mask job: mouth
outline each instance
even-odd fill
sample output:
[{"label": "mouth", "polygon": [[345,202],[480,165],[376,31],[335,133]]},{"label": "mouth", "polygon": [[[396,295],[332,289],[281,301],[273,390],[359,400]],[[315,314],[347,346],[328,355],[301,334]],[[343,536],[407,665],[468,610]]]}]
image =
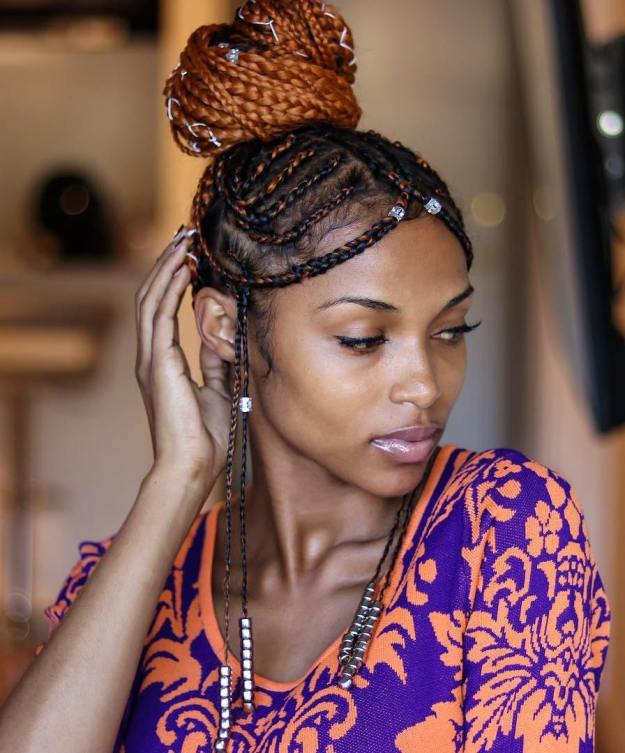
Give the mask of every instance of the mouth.
[{"label": "mouth", "polygon": [[429,425],[408,427],[371,440],[371,445],[401,463],[418,463],[423,462],[427,459],[434,448],[441,433],[439,425]]}]

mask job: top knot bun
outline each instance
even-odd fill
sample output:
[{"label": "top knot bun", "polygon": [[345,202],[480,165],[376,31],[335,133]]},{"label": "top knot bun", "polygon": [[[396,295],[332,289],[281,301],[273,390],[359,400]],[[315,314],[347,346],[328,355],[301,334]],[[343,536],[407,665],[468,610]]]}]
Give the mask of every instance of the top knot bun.
[{"label": "top knot bun", "polygon": [[278,135],[315,122],[328,122],[341,127],[355,128],[362,113],[351,88],[357,67],[351,30],[333,7],[317,0],[248,0],[237,12],[232,24],[201,26],[192,33],[176,67],[167,79],[164,90],[167,112],[175,142],[185,153],[210,158],[239,142],[255,139],[266,141]]}]

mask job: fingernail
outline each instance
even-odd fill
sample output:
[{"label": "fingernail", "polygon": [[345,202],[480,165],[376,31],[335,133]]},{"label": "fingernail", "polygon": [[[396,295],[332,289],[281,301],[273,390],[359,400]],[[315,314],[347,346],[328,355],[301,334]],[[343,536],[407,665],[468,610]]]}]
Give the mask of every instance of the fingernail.
[{"label": "fingernail", "polygon": [[173,235],[174,240],[177,237],[183,229],[185,227],[184,224],[181,224],[179,228],[177,230]]}]

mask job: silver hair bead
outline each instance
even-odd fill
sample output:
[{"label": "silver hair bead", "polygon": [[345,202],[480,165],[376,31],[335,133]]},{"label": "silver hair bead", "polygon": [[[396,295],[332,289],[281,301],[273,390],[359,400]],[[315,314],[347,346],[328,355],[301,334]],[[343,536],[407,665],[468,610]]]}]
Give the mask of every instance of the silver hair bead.
[{"label": "silver hair bead", "polygon": [[229,63],[237,64],[239,60],[240,49],[236,48],[231,48],[225,56]]},{"label": "silver hair bead", "polygon": [[424,206],[425,210],[431,214],[434,215],[438,214],[442,210],[442,205],[436,198],[432,197],[427,202]]},{"label": "silver hair bead", "polygon": [[252,408],[252,397],[245,396],[240,398],[239,403],[239,407],[242,412],[247,413],[251,412]]},{"label": "silver hair bead", "polygon": [[250,617],[239,617],[239,630],[241,650],[241,673],[242,703],[244,711],[249,714],[253,712],[255,707],[254,700],[254,686],[253,653],[252,622]]},{"label": "silver hair bead", "polygon": [[230,716],[230,711],[231,701],[230,694],[231,690],[230,685],[232,670],[229,664],[222,664],[219,669],[220,689],[220,717],[218,734],[218,738],[215,744],[215,750],[225,750],[226,741],[229,735],[229,731],[231,723]]},{"label": "silver hair bead", "polygon": [[389,210],[388,215],[394,218],[398,221],[401,221],[405,215],[406,211],[401,205],[395,205]]}]

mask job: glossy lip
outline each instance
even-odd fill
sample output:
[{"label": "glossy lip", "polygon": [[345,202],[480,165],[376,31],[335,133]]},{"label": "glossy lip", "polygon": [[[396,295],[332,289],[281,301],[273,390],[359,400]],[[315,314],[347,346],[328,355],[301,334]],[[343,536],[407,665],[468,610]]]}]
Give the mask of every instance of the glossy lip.
[{"label": "glossy lip", "polygon": [[374,437],[372,441],[380,439],[396,439],[408,442],[420,442],[431,438],[440,431],[440,426],[436,424],[430,424],[426,425],[416,425],[403,428],[387,434]]},{"label": "glossy lip", "polygon": [[436,439],[434,435],[429,438],[420,441],[412,442],[395,438],[379,438],[372,440],[371,445],[385,454],[396,462],[403,464],[413,464],[425,462],[430,455],[436,444]]}]

